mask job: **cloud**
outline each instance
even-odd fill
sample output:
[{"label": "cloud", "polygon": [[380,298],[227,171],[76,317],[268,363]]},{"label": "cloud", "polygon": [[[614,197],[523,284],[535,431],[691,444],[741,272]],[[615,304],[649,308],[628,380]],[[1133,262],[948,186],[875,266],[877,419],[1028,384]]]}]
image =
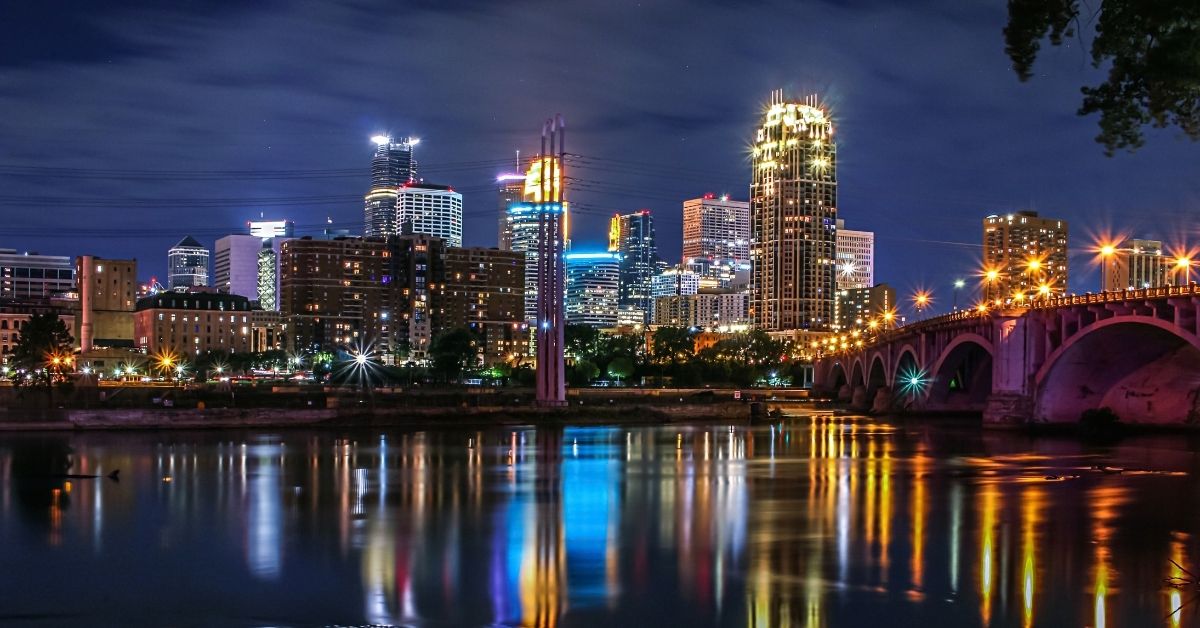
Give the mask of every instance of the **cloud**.
[{"label": "cloud", "polygon": [[[40,43],[51,9],[19,9],[0,67],[0,163],[93,169],[211,171],[363,169],[361,176],[306,180],[56,180],[0,177],[6,199],[75,198],[37,221],[47,233],[0,245],[71,254],[129,255],[145,260],[143,275],[162,274],[166,248],[190,229],[207,242],[263,211],[315,226],[330,216],[339,223],[357,223],[368,178],[369,135],[381,130],[423,137],[417,158],[432,178],[465,191],[467,213],[482,218],[496,206],[491,180],[517,150],[534,150],[543,119],[559,111],[567,117],[569,151],[599,159],[577,170],[575,241],[602,241],[606,213],[649,207],[655,213],[665,258],[678,255],[681,200],[711,190],[745,198],[749,172],[745,151],[763,100],[777,86],[796,96],[818,91],[838,121],[840,208],[849,225],[881,231],[878,277],[898,284],[936,283],[970,265],[969,249],[917,245],[918,239],[977,242],[982,215],[1029,204],[1082,225],[1099,209],[1155,229],[1154,212],[1195,202],[1196,184],[1184,184],[1180,164],[1194,161],[1194,146],[1158,132],[1140,154],[1106,159],[1092,142],[1095,121],[1075,118],[1078,90],[1092,72],[1073,50],[1052,50],[1032,84],[1018,84],[1002,52],[1003,7],[992,3],[694,2],[367,2],[349,3],[123,3],[75,15],[62,26],[67,45],[58,48]],[[55,238],[49,231],[59,223],[82,229],[128,225],[130,238]],[[468,220],[467,243],[495,244],[493,220]],[[100,211],[85,202],[94,198],[144,199],[121,209]],[[196,208],[194,198],[239,198],[224,208]],[[252,200],[282,197],[324,199],[267,207]],[[2,205],[9,215],[26,212],[16,200]]]}]

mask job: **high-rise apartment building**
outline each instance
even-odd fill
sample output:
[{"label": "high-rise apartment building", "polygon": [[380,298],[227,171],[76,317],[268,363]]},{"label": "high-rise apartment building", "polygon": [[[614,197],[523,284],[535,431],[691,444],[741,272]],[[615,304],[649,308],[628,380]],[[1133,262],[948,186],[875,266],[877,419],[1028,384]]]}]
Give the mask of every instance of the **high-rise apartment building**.
[{"label": "high-rise apartment building", "polygon": [[397,189],[396,205],[397,235],[421,234],[440,238],[446,241],[447,246],[462,247],[462,195],[448,186],[444,186],[421,183],[406,183]]},{"label": "high-rise apartment building", "polygon": [[370,347],[381,355],[390,356],[393,347],[384,338],[391,329],[380,329],[376,324],[382,316],[385,321],[394,316],[395,305],[389,302],[390,286],[394,280],[390,273],[391,260],[385,238],[338,238],[331,240],[316,240],[305,237],[286,241],[281,245],[280,312],[289,328],[289,349],[294,351],[338,347],[356,349]]},{"label": "high-rise apartment building", "polygon": [[620,305],[637,307],[648,313],[652,305],[651,283],[653,278],[658,272],[659,257],[656,242],[653,218],[649,210],[642,210],[630,214],[614,215],[610,222],[609,251],[618,253],[620,258],[620,276],[619,299]]},{"label": "high-rise apartment building", "polygon": [[182,288],[205,287],[209,286],[209,267],[210,253],[208,249],[191,236],[187,236],[168,250],[168,259],[167,288],[171,289]]},{"label": "high-rise apartment building", "polygon": [[566,320],[568,324],[581,324],[599,328],[617,327],[618,320],[620,278],[622,267],[620,253],[570,253],[565,255],[566,273]]},{"label": "high-rise apartment building", "polygon": [[327,348],[368,348],[386,363],[420,362],[426,359],[432,340],[439,332],[465,327],[476,332],[483,361],[488,364],[506,360],[514,353],[527,352],[528,328],[523,316],[524,252],[448,247],[442,239],[419,234],[384,238],[293,239],[283,243],[281,262],[281,317],[288,326],[290,349]]},{"label": "high-rise apartment building", "polygon": [[1172,256],[1164,254],[1162,241],[1138,239],[1127,239],[1109,250],[1107,246],[1101,252],[1101,283],[1103,291],[1116,291],[1133,290],[1183,284],[1183,278],[1174,276],[1175,260]]},{"label": "high-rise apartment building", "polygon": [[706,194],[700,198],[687,200],[683,204],[683,259],[685,264],[693,260],[709,260],[715,263],[731,260],[736,265],[748,265],[750,260],[750,246],[751,230],[749,202],[732,200],[726,195],[718,197],[713,194]]},{"label": "high-rise apartment building", "polygon": [[441,329],[465,327],[474,332],[479,342],[481,364],[488,365],[511,361],[528,354],[529,348],[528,326],[524,318],[524,273],[525,257],[522,252],[473,247],[469,248],[447,248],[444,252],[444,271],[434,317],[434,327]]},{"label": "high-rise apartment building", "polygon": [[843,221],[839,219],[837,223],[836,246],[837,274],[837,287],[839,291],[855,288],[867,288],[874,285],[874,232],[845,229]]},{"label": "high-rise apartment building", "polygon": [[839,289],[837,295],[837,309],[836,324],[837,330],[842,331],[864,328],[873,319],[879,320],[886,312],[894,312],[896,305],[895,290],[887,284],[878,284],[870,287],[859,287]]},{"label": "high-rise apartment building", "polygon": [[75,269],[70,257],[42,255],[35,253],[18,253],[13,249],[0,249],[0,298],[35,299],[47,299],[57,294],[69,292],[75,288]]},{"label": "high-rise apartment building", "polygon": [[767,331],[801,330],[828,331],[833,325],[836,278],[836,230],[837,208],[836,150],[832,120],[813,96],[800,103],[785,101],[780,89],[774,92],[753,141],[750,199],[752,280],[751,285],[751,315],[756,326]]},{"label": "high-rise apartment building", "polygon": [[416,164],[414,158],[414,147],[420,141],[415,138],[393,138],[384,134],[371,138],[377,147],[371,162],[372,181],[370,189],[364,199],[364,234],[368,237],[381,237],[397,233],[398,222],[396,212],[397,188],[405,184],[416,180]]},{"label": "high-rise apartment building", "polygon": [[[1020,301],[1065,293],[1068,285],[1068,226],[1065,220],[1040,217],[1036,211],[1019,211],[1005,215],[990,215],[983,220],[984,268],[985,276],[984,289],[986,301],[998,299]],[[995,279],[987,278],[994,271]]]},{"label": "high-rise apartment building", "polygon": [[662,296],[655,299],[653,324],[660,326],[687,327],[701,330],[726,332],[744,329],[749,323],[747,312],[749,295],[745,293],[723,292],[700,292],[695,294],[683,295]]}]

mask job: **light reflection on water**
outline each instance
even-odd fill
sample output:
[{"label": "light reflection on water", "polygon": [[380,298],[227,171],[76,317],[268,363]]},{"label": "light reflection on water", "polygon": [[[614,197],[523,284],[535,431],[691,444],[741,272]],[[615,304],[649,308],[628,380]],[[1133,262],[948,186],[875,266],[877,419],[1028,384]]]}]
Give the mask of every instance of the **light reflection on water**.
[{"label": "light reflection on water", "polygon": [[[825,626],[829,625],[1092,626],[1190,625],[1200,617],[1188,604],[1195,587],[1167,587],[1164,578],[1188,579],[1196,561],[1195,444],[1179,436],[1134,439],[1113,447],[1088,447],[1066,439],[1033,439],[934,422],[893,425],[869,419],[827,416],[790,418],[767,426],[706,425],[425,431],[0,435],[0,622],[32,625],[205,623],[219,625],[682,625]],[[121,482],[51,477],[69,458],[73,473],[121,472]]]}]

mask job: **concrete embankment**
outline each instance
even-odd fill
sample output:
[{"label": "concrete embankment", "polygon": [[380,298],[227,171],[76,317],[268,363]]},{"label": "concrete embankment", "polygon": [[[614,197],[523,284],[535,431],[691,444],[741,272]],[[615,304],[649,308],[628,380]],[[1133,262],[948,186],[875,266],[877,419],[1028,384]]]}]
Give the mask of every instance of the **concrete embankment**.
[{"label": "concrete embankment", "polygon": [[696,404],[664,404],[646,405],[626,403],[600,406],[571,406],[560,408],[510,407],[432,407],[428,408],[363,406],[306,409],[267,408],[155,409],[64,409],[48,410],[17,420],[0,421],[0,431],[140,429],[205,429],[331,427],[416,427],[535,424],[597,424],[602,423],[647,424],[695,421],[726,421],[747,422],[750,417],[749,404],[737,401]]}]

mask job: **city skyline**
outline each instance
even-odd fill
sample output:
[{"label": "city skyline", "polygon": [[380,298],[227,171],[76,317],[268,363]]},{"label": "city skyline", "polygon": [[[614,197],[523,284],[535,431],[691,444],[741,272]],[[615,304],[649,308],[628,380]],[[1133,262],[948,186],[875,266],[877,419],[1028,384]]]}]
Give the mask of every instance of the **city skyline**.
[{"label": "city skyline", "polygon": [[[330,7],[289,9],[281,17],[302,20],[301,32],[285,35],[255,10],[217,6],[217,15],[204,19],[183,8],[121,21],[119,28],[101,28],[128,16],[120,7],[91,15],[84,9],[62,28],[77,36],[53,51],[16,32],[0,72],[19,93],[38,93],[37,101],[0,94],[0,112],[21,123],[3,131],[8,211],[29,211],[52,202],[57,212],[0,230],[0,246],[49,254],[138,258],[142,277],[164,277],[163,251],[189,232],[206,245],[262,212],[295,220],[300,234],[318,229],[330,218],[337,227],[361,225],[362,193],[369,188],[370,136],[381,133],[421,136],[421,177],[455,186],[464,196],[465,246],[495,246],[495,175],[510,169],[515,149],[532,155],[534,138],[527,130],[549,107],[570,117],[577,162],[568,192],[575,208],[571,235],[579,247],[603,244],[607,216],[648,208],[656,217],[663,258],[678,258],[682,201],[709,192],[745,201],[749,183],[748,145],[768,92],[782,86],[790,94],[827,93],[832,116],[840,122],[840,211],[856,228],[878,232],[876,274],[903,294],[921,286],[946,294],[953,279],[977,270],[980,253],[975,226],[982,216],[1032,209],[1073,223],[1071,291],[1095,290],[1099,269],[1090,263],[1088,230],[1160,239],[1168,249],[1196,239],[1184,220],[1200,192],[1180,178],[1190,145],[1170,131],[1151,131],[1143,151],[1106,158],[1092,141],[1095,119],[1074,117],[1075,83],[1094,76],[1071,50],[1053,50],[1036,69],[1066,79],[1018,84],[1002,51],[1003,8],[932,3],[900,16],[880,2],[852,8],[819,5],[811,9],[835,32],[845,33],[845,53],[810,45],[784,55],[767,42],[739,50],[721,41],[683,57],[656,57],[648,45],[634,45],[621,58],[637,69],[607,84],[601,98],[583,82],[613,76],[613,66],[583,64],[580,54],[596,35],[570,27],[554,38],[577,73],[560,88],[540,70],[548,66],[535,52],[505,41],[492,56],[474,50],[455,56],[419,26],[447,26],[474,38],[479,26],[462,16],[423,5],[404,17],[413,24],[393,43],[374,43],[362,50],[365,70],[379,70],[372,58],[385,58],[408,78],[398,88],[412,97],[397,100],[388,88],[356,86],[324,62],[313,65],[313,80],[291,86],[265,74],[276,53],[245,49],[205,25],[232,12],[242,18],[232,31],[254,28],[285,51],[301,39],[320,52],[341,41],[356,12]],[[640,23],[623,37],[672,40],[691,35],[687,26],[737,28],[748,18],[734,9],[701,7],[671,28]],[[885,15],[956,47],[960,58],[923,70],[921,59],[941,58],[940,47],[912,44],[899,28],[873,43],[854,30],[859,22]],[[521,95],[504,103],[487,94],[499,67],[514,69]],[[491,25],[527,22],[532,6],[475,8]],[[391,45],[418,45],[451,66],[426,66],[385,53]],[[165,18],[195,17],[180,28],[189,36],[166,39],[155,31]],[[622,21],[634,8],[587,8],[600,25]],[[74,77],[82,90],[48,84],[41,69],[50,65]],[[57,170],[29,176],[29,168],[77,168],[46,197],[45,183]],[[200,69],[154,47],[215,59]],[[76,137],[77,147],[64,154],[46,136]],[[154,85],[114,79],[113,71],[158,78]],[[908,45],[909,57],[893,60],[887,46]],[[130,100],[158,114],[131,117]],[[191,101],[217,103],[212,112],[195,109]],[[714,75],[729,76],[721,89],[710,89]],[[265,91],[247,87],[257,77],[271,86]],[[672,9],[667,3],[644,10],[655,15]],[[652,89],[640,89],[652,72],[659,79]],[[438,105],[447,97],[464,104],[448,108]],[[236,173],[214,182],[216,170]],[[268,180],[262,170],[282,172]],[[102,80],[105,90],[86,89]]]}]

